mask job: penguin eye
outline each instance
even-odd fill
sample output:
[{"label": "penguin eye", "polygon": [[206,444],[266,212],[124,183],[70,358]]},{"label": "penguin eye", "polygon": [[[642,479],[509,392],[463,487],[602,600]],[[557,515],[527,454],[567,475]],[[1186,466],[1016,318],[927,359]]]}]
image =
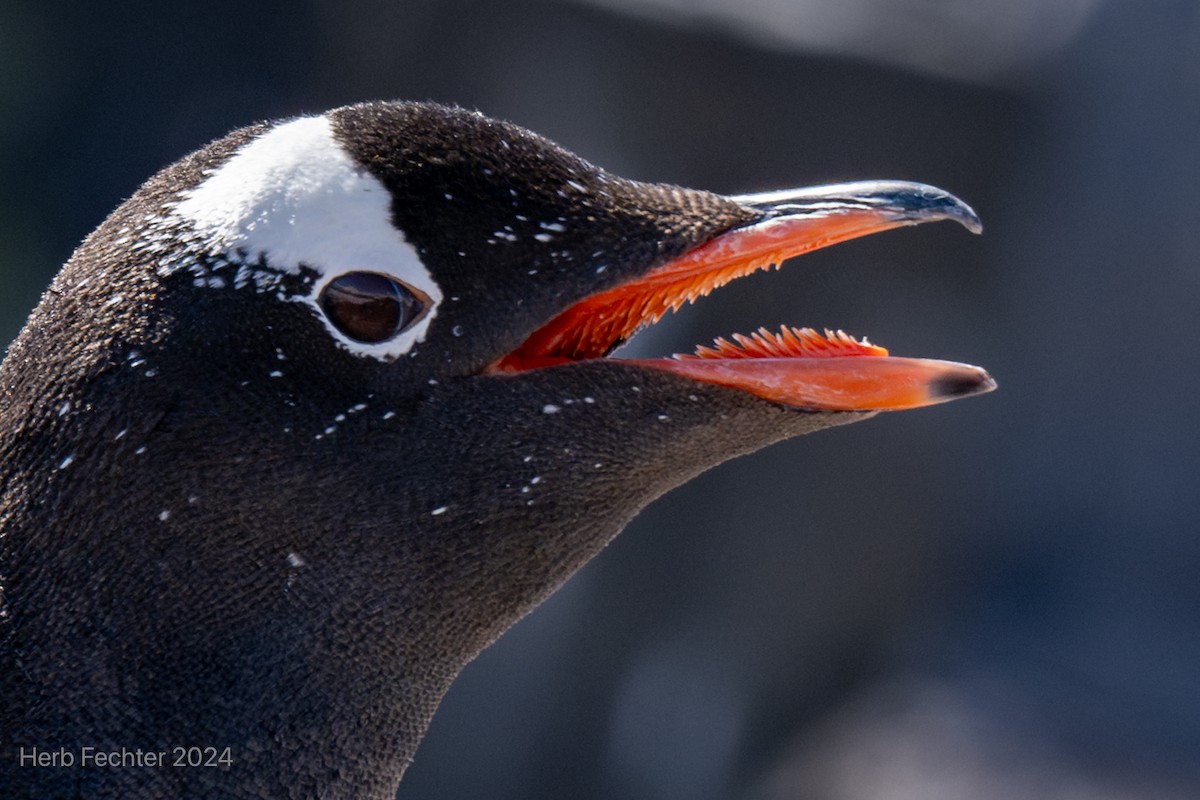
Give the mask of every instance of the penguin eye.
[{"label": "penguin eye", "polygon": [[429,298],[418,290],[413,289],[386,275],[370,272],[351,272],[336,278],[325,286],[318,299],[319,305],[336,329],[353,340],[373,344],[388,340],[410,327],[423,317],[429,305]]}]

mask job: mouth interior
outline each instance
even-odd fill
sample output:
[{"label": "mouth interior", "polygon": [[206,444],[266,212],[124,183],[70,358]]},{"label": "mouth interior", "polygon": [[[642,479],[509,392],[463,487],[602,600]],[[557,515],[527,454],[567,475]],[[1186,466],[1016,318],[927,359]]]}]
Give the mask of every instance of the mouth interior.
[{"label": "mouth interior", "polygon": [[[490,369],[494,372],[519,372],[566,362],[605,357],[643,327],[656,323],[664,316],[734,280],[764,269],[778,268],[785,259],[862,234],[863,214],[845,213],[827,221],[821,236],[796,238],[797,222],[811,229],[812,219],[776,218],[727,232],[634,280],[586,298],[567,309],[530,335],[520,347],[500,360]],[[785,328],[771,350],[778,357],[808,357],[842,348],[841,354],[887,355],[885,351],[838,332],[823,338],[810,329]],[[763,348],[771,334],[761,330],[749,336],[733,335],[733,341],[719,340],[711,347],[697,348],[696,358],[728,358],[736,351],[744,353],[767,353]],[[872,220],[871,232],[905,224]],[[861,352],[846,345],[850,341],[862,347]]]},{"label": "mouth interior", "polygon": [[[883,214],[876,208],[840,207],[833,211],[775,216],[727,232],[640,277],[588,297],[571,306],[531,334],[522,345],[493,364],[489,373],[514,373],[605,357],[640,329],[737,278],[780,265],[785,259],[851,238],[933,218]],[[622,360],[626,364],[668,371],[697,381],[733,387],[793,407],[833,410],[883,410],[911,408],[990,390],[995,384],[984,370],[951,362],[892,358],[885,349],[841,332],[785,327],[776,333],[763,328],[749,335],[735,334],[698,348],[691,354],[651,360]]]}]

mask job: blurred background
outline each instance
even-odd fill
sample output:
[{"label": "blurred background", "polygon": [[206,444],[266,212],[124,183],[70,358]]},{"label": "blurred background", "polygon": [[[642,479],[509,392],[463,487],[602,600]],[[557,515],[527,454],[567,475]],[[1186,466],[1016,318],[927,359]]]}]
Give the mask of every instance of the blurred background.
[{"label": "blurred background", "polygon": [[950,358],[988,366],[1002,387],[993,395],[824,432],[724,465],[654,504],[595,562],[467,669],[448,697],[400,791],[399,798],[647,798],[651,800],[1195,799],[1200,793],[1200,445],[1194,420],[1200,388],[1200,268],[1200,6],[1190,0],[579,0],[338,0],[87,4],[57,0],[4,0],[0,10],[0,340],[8,342],[74,244],[156,169],[241,124],[368,99],[409,98],[461,104],[526,125],[622,175],[736,193],[866,177],[934,182],[971,202],[986,222],[982,239],[947,224],[900,231],[822,251],[731,286],[638,338],[630,354],[662,354],[765,323],[842,327],[902,354]]}]

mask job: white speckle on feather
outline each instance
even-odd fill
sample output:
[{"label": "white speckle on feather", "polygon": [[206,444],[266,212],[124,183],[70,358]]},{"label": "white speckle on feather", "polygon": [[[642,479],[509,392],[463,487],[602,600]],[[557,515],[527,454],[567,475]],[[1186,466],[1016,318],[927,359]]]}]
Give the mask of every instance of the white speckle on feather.
[{"label": "white speckle on feather", "polygon": [[277,378],[282,377],[284,373],[278,370],[276,370],[269,373],[269,377],[273,378]]},{"label": "white speckle on feather", "polygon": [[329,426],[322,432],[326,435],[330,435],[335,432],[336,426]]},{"label": "white speckle on feather", "polygon": [[573,180],[567,180],[566,184],[579,192],[587,192],[586,188],[581,184]]},{"label": "white speckle on feather", "polygon": [[554,404],[545,404],[542,409],[542,413],[547,414],[553,414],[557,413],[561,410],[559,406]]},{"label": "white speckle on feather", "polygon": [[65,401],[60,407],[58,412],[58,416],[65,416],[70,411],[71,407],[70,401]]},{"label": "white speckle on feather", "polygon": [[542,229],[555,232],[564,232],[566,229],[564,225],[558,222],[540,222],[539,225]]},{"label": "white speckle on feather", "polygon": [[601,462],[597,462],[593,464],[594,468],[599,469],[603,468],[603,464]]},{"label": "white speckle on feather", "polygon": [[187,501],[189,505],[195,505],[198,501],[198,496],[194,494],[188,496]]},{"label": "white speckle on feather", "polygon": [[396,416],[394,411],[386,411],[382,416],[382,420],[390,420]]},{"label": "white speckle on feather", "polygon": [[596,267],[595,272],[597,274],[603,274],[608,269],[608,265],[601,264]]},{"label": "white speckle on feather", "polygon": [[171,514],[170,509],[163,509],[158,513],[157,517],[160,521],[164,522],[168,520]]},{"label": "white speckle on feather", "polygon": [[286,558],[288,565],[293,568],[299,568],[306,565],[306,561],[301,556],[294,552],[289,552]]},{"label": "white speckle on feather", "polygon": [[525,455],[523,459],[523,463],[528,463],[532,461],[533,457],[532,455]]},{"label": "white speckle on feather", "polygon": [[641,387],[636,385],[630,387],[632,391],[636,393],[640,393],[641,391]]},{"label": "white speckle on feather", "polygon": [[530,481],[530,485],[535,485],[541,482],[542,479],[541,476],[534,476]]},{"label": "white speckle on feather", "polygon": [[657,417],[658,420],[664,422],[669,421],[670,419],[669,415],[665,414],[659,414]]},{"label": "white speckle on feather", "polygon": [[58,469],[64,469],[70,466],[75,460],[76,456],[72,454],[64,458],[60,463]]},{"label": "white speckle on feather", "polygon": [[462,325],[455,325],[452,329],[452,335],[456,337],[461,337],[464,332]]},{"label": "white speckle on feather", "polygon": [[335,422],[339,423],[343,422],[347,419],[346,414],[342,413],[338,413],[334,418]]},{"label": "white speckle on feather", "polygon": [[147,447],[144,445],[139,447],[134,451],[136,455],[141,455],[147,452]]},{"label": "white speckle on feather", "polygon": [[592,397],[588,396],[583,398],[584,403],[589,404],[594,404],[596,400]]},{"label": "white speckle on feather", "polygon": [[350,409],[350,413],[358,413],[364,411],[368,406],[364,403],[358,403]]},{"label": "white speckle on feather", "polygon": [[542,243],[547,243],[553,240],[553,235],[548,233],[536,233],[533,238]]},{"label": "white speckle on feather", "polygon": [[119,303],[124,299],[122,295],[117,294],[110,297],[104,304],[105,307],[110,307]]},{"label": "white speckle on feather", "polygon": [[115,435],[113,441],[118,441],[124,437],[127,433],[129,429],[122,429]]},{"label": "white speckle on feather", "polygon": [[431,516],[438,516],[444,514],[448,510],[449,506],[441,506],[434,509],[430,512]]},{"label": "white speckle on feather", "polygon": [[530,486],[525,486],[521,488],[521,493],[526,494],[530,493],[532,491],[531,490]]}]

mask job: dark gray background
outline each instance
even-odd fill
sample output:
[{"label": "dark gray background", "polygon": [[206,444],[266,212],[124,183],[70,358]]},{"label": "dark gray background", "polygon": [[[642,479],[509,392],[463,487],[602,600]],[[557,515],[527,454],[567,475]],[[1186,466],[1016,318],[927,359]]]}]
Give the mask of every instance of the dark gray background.
[{"label": "dark gray background", "polygon": [[834,1],[768,5],[759,22],[736,22],[737,2],[699,4],[713,13],[682,19],[665,0],[647,17],[565,2],[463,0],[84,4],[7,0],[0,9],[0,340],[9,341],[75,243],[156,169],[237,125],[371,98],[454,101],[525,125],[624,175],[732,192],[855,178],[913,178],[949,188],[975,205],[988,230],[978,239],[948,224],[892,233],[821,252],[731,286],[638,339],[634,352],[659,355],[764,323],[843,327],[906,355],[954,358],[988,366],[1002,386],[994,395],[821,433],[718,468],[649,508],[609,550],[467,670],[445,703],[400,793],[400,798],[827,798],[833,800],[989,798],[1179,798],[1200,796],[1200,440],[1195,427],[1200,368],[1196,339],[1200,294],[1200,7],[1191,1],[1063,0],[1006,4],[861,1],[820,37]]}]

